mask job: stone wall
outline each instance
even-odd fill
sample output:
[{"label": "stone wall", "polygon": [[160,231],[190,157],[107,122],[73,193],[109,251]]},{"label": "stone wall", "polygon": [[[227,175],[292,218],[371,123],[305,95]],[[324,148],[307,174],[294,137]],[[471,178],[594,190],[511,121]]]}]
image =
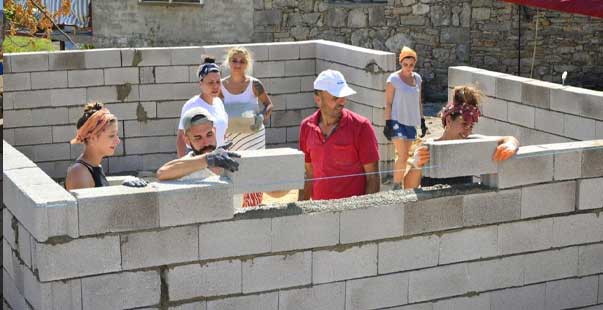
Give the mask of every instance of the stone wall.
[{"label": "stone wall", "polygon": [[541,10],[538,37],[534,40],[536,10],[496,0],[464,0],[448,1],[390,0],[385,3],[363,4],[341,4],[347,1],[317,0],[286,0],[220,1],[206,0],[204,6],[178,5],[143,5],[134,0],[107,0],[93,2],[95,46],[100,47],[170,46],[251,42],[295,41],[321,39],[336,41],[363,47],[397,53],[404,44],[416,49],[419,55],[417,70],[425,79],[426,97],[430,100],[445,100],[448,66],[467,65],[495,71],[524,76],[530,76],[532,51],[536,41],[534,78],[559,83],[564,70],[569,72],[567,84],[586,88],[602,90],[603,54],[600,39],[603,28],[603,20],[579,15]]},{"label": "stone wall", "polygon": [[[199,183],[153,183],[144,189],[115,186],[66,192],[16,149],[4,142],[3,277],[3,296],[10,309],[376,309],[404,306],[408,309],[562,309],[603,305],[603,217],[598,215],[603,209],[603,149],[593,141],[522,147],[516,157],[499,166],[495,188],[476,186],[387,192],[333,201],[314,201],[247,210],[235,210],[232,205],[237,183],[227,179],[209,179]],[[303,166],[303,155],[290,150],[279,155],[283,160],[274,160],[274,170],[282,171],[292,166]],[[577,173],[562,169],[567,165],[556,156],[568,152],[580,154]],[[250,166],[257,167],[260,158],[247,157]],[[303,182],[301,168],[291,177]],[[492,150],[480,154],[485,161],[490,160]],[[271,180],[268,172],[258,183]]]},{"label": "stone wall", "polygon": [[523,145],[603,139],[603,92],[552,83],[468,67],[449,67],[449,97],[452,93],[452,88],[456,86],[470,84],[478,86],[485,94],[484,103],[481,108],[483,116],[476,126],[475,132],[490,135],[512,135],[518,137]]},{"label": "stone wall", "polygon": [[[81,152],[83,145],[70,145],[68,141],[75,135],[75,123],[81,114],[83,104],[93,100],[102,101],[118,117],[121,142],[115,155],[106,159],[102,164],[108,174],[143,171],[153,171],[174,157],[177,125],[182,105],[199,90],[196,73],[202,55],[211,55],[222,59],[230,45],[185,47],[126,49],[106,49],[64,52],[5,54],[4,139],[22,151],[53,178],[65,177],[66,169]],[[255,61],[253,74],[262,80],[275,106],[267,130],[267,147],[297,147],[300,122],[316,110],[313,98],[313,82],[318,72],[328,68],[340,70],[358,94],[350,97],[347,107],[371,120],[377,134],[384,169],[393,158],[393,148],[381,134],[383,125],[385,79],[395,68],[395,56],[391,53],[377,51],[326,41],[310,41],[244,45],[252,51]]]}]

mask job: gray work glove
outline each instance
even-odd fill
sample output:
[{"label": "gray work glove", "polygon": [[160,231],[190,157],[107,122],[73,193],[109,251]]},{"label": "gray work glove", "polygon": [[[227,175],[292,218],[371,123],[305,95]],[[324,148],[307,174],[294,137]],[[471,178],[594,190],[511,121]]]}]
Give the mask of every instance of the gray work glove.
[{"label": "gray work glove", "polygon": [[264,117],[263,113],[260,112],[255,115],[254,124],[249,128],[254,131],[258,131],[260,130],[262,126],[264,121]]},{"label": "gray work glove", "polygon": [[232,172],[234,172],[238,170],[239,163],[231,158],[240,158],[241,156],[236,153],[227,151],[221,147],[206,155],[207,166],[212,168],[217,167],[223,168]]},{"label": "gray work glove", "polygon": [[122,185],[130,187],[143,187],[147,186],[147,182],[145,180],[135,177],[127,177],[122,183]]}]

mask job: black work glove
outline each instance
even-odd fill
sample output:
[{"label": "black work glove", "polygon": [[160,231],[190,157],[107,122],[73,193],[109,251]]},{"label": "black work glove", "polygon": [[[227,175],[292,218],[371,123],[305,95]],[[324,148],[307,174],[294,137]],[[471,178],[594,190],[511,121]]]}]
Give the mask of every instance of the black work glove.
[{"label": "black work glove", "polygon": [[422,138],[427,134],[428,128],[426,125],[426,123],[425,118],[421,118],[421,133],[420,137]]},{"label": "black work glove", "polygon": [[206,155],[207,166],[212,168],[217,167],[223,168],[232,172],[234,172],[238,170],[239,163],[231,158],[240,158],[241,156],[236,153],[227,151],[221,147]]},{"label": "black work glove", "polygon": [[145,180],[135,177],[129,177],[122,182],[122,185],[130,187],[143,187],[147,186],[147,182]]},{"label": "black work glove", "polygon": [[391,141],[392,136],[394,135],[394,131],[393,126],[395,125],[395,121],[391,120],[386,120],[386,124],[383,130],[383,133],[385,137],[386,137],[388,141]]}]

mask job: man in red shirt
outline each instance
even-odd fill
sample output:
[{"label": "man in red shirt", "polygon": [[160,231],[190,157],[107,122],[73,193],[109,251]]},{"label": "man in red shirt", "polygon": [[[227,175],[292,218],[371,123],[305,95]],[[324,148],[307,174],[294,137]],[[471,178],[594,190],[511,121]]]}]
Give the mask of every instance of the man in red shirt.
[{"label": "man in red shirt", "polygon": [[348,86],[341,72],[330,70],[322,71],[314,82],[315,93],[314,98],[319,110],[302,121],[300,128],[300,149],[305,153],[305,162],[306,180],[303,191],[299,192],[299,200],[335,199],[361,195],[378,192],[380,188],[379,168],[378,164],[379,158],[377,140],[370,121],[366,118],[344,108],[347,96],[357,93]]}]

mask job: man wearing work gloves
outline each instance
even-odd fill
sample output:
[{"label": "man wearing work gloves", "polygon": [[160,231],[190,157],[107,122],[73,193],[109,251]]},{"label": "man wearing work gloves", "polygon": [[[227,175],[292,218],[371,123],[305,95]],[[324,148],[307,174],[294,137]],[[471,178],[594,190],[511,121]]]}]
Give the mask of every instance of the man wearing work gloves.
[{"label": "man wearing work gloves", "polygon": [[238,154],[226,151],[227,146],[217,148],[216,129],[214,125],[214,119],[208,111],[200,107],[189,109],[183,116],[184,136],[185,142],[193,149],[188,154],[178,159],[173,160],[165,164],[159,168],[156,175],[159,180],[171,180],[183,178],[204,178],[209,176],[213,173],[219,173],[222,168],[234,172],[238,170],[238,163],[231,158],[240,158]]}]

